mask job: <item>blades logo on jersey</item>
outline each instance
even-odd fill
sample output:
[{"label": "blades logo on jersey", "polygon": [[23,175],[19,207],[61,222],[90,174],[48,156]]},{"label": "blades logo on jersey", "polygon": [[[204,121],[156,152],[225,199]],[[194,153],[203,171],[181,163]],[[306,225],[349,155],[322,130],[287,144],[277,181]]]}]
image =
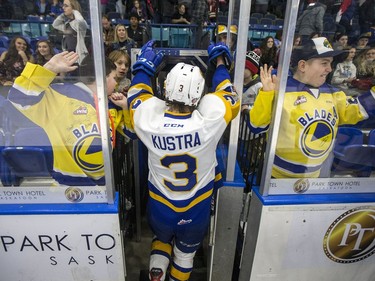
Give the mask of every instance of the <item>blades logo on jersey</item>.
[{"label": "blades logo on jersey", "polygon": [[332,127],[327,121],[323,120],[316,120],[306,126],[301,136],[301,146],[302,150],[306,156],[314,158],[320,157],[325,155],[330,149],[333,143],[334,132]]},{"label": "blades logo on jersey", "polygon": [[96,172],[104,168],[101,140],[101,136],[98,134],[91,134],[85,136],[78,141],[73,151],[73,156],[77,164],[85,171],[92,173]]}]

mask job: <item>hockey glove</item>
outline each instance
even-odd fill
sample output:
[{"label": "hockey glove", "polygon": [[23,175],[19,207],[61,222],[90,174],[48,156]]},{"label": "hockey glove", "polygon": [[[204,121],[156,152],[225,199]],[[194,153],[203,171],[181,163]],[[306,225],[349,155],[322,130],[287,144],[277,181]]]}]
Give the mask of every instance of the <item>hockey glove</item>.
[{"label": "hockey glove", "polygon": [[210,44],[208,48],[208,54],[209,62],[213,64],[216,68],[216,63],[217,57],[222,56],[224,60],[226,68],[229,69],[230,69],[232,61],[232,56],[228,47],[223,42],[219,42],[215,44],[215,43]]},{"label": "hockey glove", "polygon": [[146,72],[149,76],[154,76],[156,69],[160,64],[162,61],[164,56],[164,52],[163,51],[157,52],[154,50],[154,46],[155,42],[151,40],[145,44],[140,51],[136,62],[133,66],[133,70],[132,73],[135,74],[140,70],[142,70]]}]

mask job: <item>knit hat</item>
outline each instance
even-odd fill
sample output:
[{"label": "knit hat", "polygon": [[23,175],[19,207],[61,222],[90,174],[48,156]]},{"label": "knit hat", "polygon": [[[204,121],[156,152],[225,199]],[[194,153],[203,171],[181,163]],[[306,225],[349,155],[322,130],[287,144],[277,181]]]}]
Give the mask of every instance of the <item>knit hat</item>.
[{"label": "knit hat", "polygon": [[252,74],[257,74],[259,70],[259,62],[260,58],[258,54],[257,54],[253,51],[251,51],[246,54],[246,56],[245,67],[250,70]]},{"label": "knit hat", "polygon": [[333,57],[338,55],[342,53],[342,50],[334,50],[331,45],[327,38],[323,37],[316,37],[318,38],[313,38],[307,41],[300,46],[296,47],[295,48],[292,53],[291,62],[292,67],[297,66],[300,60],[304,60],[306,61],[310,59],[316,58],[320,58]]}]

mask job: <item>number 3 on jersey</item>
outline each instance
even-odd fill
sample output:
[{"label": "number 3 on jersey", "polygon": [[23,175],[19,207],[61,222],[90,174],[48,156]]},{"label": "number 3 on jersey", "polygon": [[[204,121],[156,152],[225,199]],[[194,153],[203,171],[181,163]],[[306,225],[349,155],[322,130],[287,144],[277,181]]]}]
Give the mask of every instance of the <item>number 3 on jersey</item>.
[{"label": "number 3 on jersey", "polygon": [[[196,158],[195,158],[188,154],[182,154],[180,155],[166,156],[161,159],[161,164],[165,167],[172,170],[173,173],[176,180],[185,180],[187,184],[183,185],[177,185],[170,181],[164,178],[164,184],[170,189],[177,192],[182,191],[188,191],[194,188],[197,182],[197,176],[196,172],[197,166]],[[176,165],[187,167],[183,170],[176,170]]]}]

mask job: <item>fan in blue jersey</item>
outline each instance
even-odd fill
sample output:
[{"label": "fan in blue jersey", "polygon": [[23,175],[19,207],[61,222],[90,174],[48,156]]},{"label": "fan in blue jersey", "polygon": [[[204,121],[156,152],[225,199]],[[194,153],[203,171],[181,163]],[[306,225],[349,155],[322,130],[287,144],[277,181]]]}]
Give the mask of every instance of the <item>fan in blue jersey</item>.
[{"label": "fan in blue jersey", "polygon": [[[73,52],[63,52],[54,56],[44,66],[28,63],[9,91],[8,98],[12,103],[16,112],[43,129],[47,134],[53,154],[51,175],[58,183],[66,185],[104,185],[105,181],[104,174],[104,162],[102,150],[100,129],[98,118],[96,95],[95,70],[93,60],[89,55],[80,64],[80,73],[83,81],[75,84],[65,83],[52,84],[52,82],[58,73],[65,73],[74,70],[78,67],[72,65],[78,60],[78,55]],[[125,120],[127,104],[126,99],[121,93],[113,93],[116,83],[116,66],[107,59],[106,66],[106,76],[107,92],[109,96],[109,118],[112,146],[115,140],[115,131],[119,130],[122,134],[125,127]]]},{"label": "fan in blue jersey", "polygon": [[[321,171],[323,163],[327,158],[332,150],[337,131],[339,125],[348,124],[355,124],[370,117],[374,118],[375,110],[375,88],[370,92],[355,98],[348,96],[342,91],[326,83],[326,77],[332,70],[331,65],[334,56],[338,55],[342,51],[334,51],[329,42],[325,37],[312,38],[300,47],[295,49],[292,54],[291,63],[293,75],[288,78],[283,106],[272,174],[273,178],[312,178],[321,176]],[[271,75],[272,67],[268,68],[266,64],[261,70],[260,75],[263,86],[260,90],[253,106],[250,111],[250,120],[249,125],[254,133],[259,133],[268,129],[271,119],[272,105],[278,78]]]},{"label": "fan in blue jersey", "polygon": [[151,79],[155,74],[155,70],[162,60],[164,54],[153,49],[154,41],[149,41],[141,50],[133,69],[134,77],[128,93],[128,103],[132,128],[148,150],[149,182],[148,220],[155,237],[153,241],[149,267],[151,280],[165,280],[169,269],[170,280],[188,280],[193,267],[193,259],[205,236],[209,223],[211,198],[214,190],[216,159],[216,147],[227,125],[238,113],[240,106],[238,96],[233,90],[228,71],[232,58],[227,46],[222,43],[210,45],[208,51],[209,61],[217,67],[212,81],[215,91],[204,95],[205,81],[199,67],[179,62],[168,74],[165,83],[165,101],[155,97],[151,84]]}]

